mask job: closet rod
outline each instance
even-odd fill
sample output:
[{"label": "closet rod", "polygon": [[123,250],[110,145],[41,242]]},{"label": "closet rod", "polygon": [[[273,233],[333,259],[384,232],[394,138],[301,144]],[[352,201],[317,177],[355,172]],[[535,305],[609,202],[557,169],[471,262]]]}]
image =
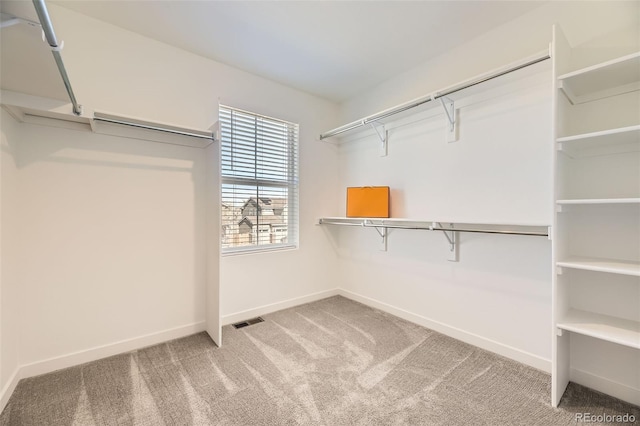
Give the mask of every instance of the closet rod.
[{"label": "closet rod", "polygon": [[62,47],[58,45],[58,44],[50,17],[44,0],[32,0],[39,19],[44,34],[50,47],[57,66],[70,99],[73,106],[73,113],[78,116],[81,115],[82,110],[76,99],[60,53]]},{"label": "closet rod", "polygon": [[210,140],[215,140],[214,136],[213,134],[209,135],[194,133],[166,128],[154,126],[146,124],[136,123],[128,121],[114,119],[103,117],[99,117],[94,114],[94,120],[99,121],[116,124],[134,127],[143,129],[163,132],[185,136],[193,137]]},{"label": "closet rod", "polygon": [[[548,236],[548,231],[538,231],[510,230],[488,229],[460,228],[456,228],[454,223],[454,228],[450,228],[428,225],[430,226],[410,226],[383,224],[378,224],[371,222],[364,221],[360,223],[348,222],[343,222],[332,220],[319,219],[319,224],[347,226],[370,227],[376,228],[417,230],[457,232],[478,233],[515,235],[534,236]],[[542,227],[533,227],[537,229]],[[484,224],[481,226],[489,226]]]},{"label": "closet rod", "polygon": [[515,235],[534,236],[548,236],[548,232],[522,231],[497,230],[483,229],[475,229],[455,228],[433,227],[428,230],[439,231],[450,231],[459,232],[476,233],[499,234]]},{"label": "closet rod", "polygon": [[439,99],[463,90],[508,74],[544,61],[551,58],[549,52],[543,52],[532,58],[528,58],[507,68],[488,75],[482,76],[447,89],[441,92],[437,92],[432,95],[428,95],[369,116],[357,121],[352,122],[324,133],[320,134],[320,140],[326,139],[351,130],[368,125],[377,121]]}]

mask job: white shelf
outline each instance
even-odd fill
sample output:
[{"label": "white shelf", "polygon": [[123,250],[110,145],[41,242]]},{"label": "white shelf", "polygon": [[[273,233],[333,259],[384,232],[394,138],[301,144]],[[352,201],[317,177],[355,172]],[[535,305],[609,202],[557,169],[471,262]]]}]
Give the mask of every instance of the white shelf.
[{"label": "white shelf", "polygon": [[555,202],[559,205],[578,205],[613,204],[640,204],[640,198],[604,198],[602,199],[568,199],[558,200]]},{"label": "white shelf", "polygon": [[386,251],[387,245],[388,229],[437,231],[443,232],[449,244],[449,261],[458,262],[459,241],[458,232],[532,236],[543,236],[547,237],[550,233],[550,227],[546,225],[525,225],[482,223],[456,223],[449,221],[439,221],[402,218],[365,218],[343,217],[324,217],[317,220],[317,225],[356,226],[366,228],[374,228],[382,238],[379,250]]},{"label": "white shelf", "polygon": [[558,77],[562,89],[573,104],[583,103],[606,97],[613,96],[633,91],[640,90],[640,51],[631,54],[592,66],[565,74]]},{"label": "white shelf", "polygon": [[442,97],[455,100],[477,94],[487,90],[502,86],[507,82],[517,80],[541,71],[535,65],[551,58],[547,49],[541,52],[521,60],[476,76],[451,86],[445,87],[433,92],[343,125],[320,134],[319,140],[325,139],[356,130],[367,128],[372,124],[384,124],[404,118],[419,111],[433,107],[440,109],[442,105],[436,100]]},{"label": "white shelf", "polygon": [[432,220],[401,218],[366,218],[344,217],[324,217],[318,219],[317,223],[321,225],[336,225],[369,227],[423,230],[438,230],[481,233],[512,234],[521,235],[548,236],[549,230],[549,225],[545,224],[523,224],[475,223],[466,223],[454,222],[443,220]]},{"label": "white shelf", "polygon": [[570,309],[563,320],[555,324],[560,329],[592,337],[637,349],[640,349],[640,322],[584,311],[574,309]]},{"label": "white shelf", "polygon": [[565,260],[558,261],[556,266],[576,269],[609,273],[619,274],[623,275],[640,276],[640,261],[631,261],[611,259],[595,258],[574,256],[570,256]]},{"label": "white shelf", "polygon": [[[4,90],[0,90],[0,96],[3,107],[19,122],[78,130],[149,141],[198,148],[205,148],[215,141],[217,136],[213,130],[198,129],[190,128],[175,124],[150,121],[135,117],[129,117],[96,111],[83,104],[82,113],[79,117],[72,112],[72,105],[66,102]],[[211,127],[217,128],[217,124]]]},{"label": "white shelf", "polygon": [[608,154],[640,151],[640,124],[631,126],[563,137],[557,138],[558,147],[561,151],[565,151],[572,156],[579,157]]}]

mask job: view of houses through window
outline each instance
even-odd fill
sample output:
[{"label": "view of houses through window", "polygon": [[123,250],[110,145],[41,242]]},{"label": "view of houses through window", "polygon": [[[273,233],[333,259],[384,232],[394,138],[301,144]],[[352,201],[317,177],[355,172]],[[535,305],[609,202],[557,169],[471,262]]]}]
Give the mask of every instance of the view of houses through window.
[{"label": "view of houses through window", "polygon": [[235,247],[271,244],[284,244],[288,242],[288,200],[286,188],[279,190],[269,190],[265,188],[260,194],[253,188],[239,188],[232,185],[227,186],[223,185],[223,193],[236,195],[222,201],[222,247]]},{"label": "view of houses through window", "polygon": [[221,168],[222,183],[221,188],[221,240],[223,251],[234,251],[253,250],[261,248],[288,247],[297,245],[297,231],[298,225],[297,208],[298,178],[297,157],[298,129],[297,125],[231,108],[220,106],[221,140],[222,155]]}]

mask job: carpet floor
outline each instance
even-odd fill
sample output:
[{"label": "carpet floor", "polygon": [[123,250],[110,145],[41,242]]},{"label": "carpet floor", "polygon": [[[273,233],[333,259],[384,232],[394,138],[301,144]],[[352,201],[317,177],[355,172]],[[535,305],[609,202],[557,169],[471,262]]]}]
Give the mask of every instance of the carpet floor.
[{"label": "carpet floor", "polygon": [[230,326],[223,328],[223,346],[219,348],[203,333],[36,377],[21,380],[0,418],[0,425],[377,425],[564,425],[576,424],[576,413],[619,415],[628,413],[640,420],[640,408],[574,384],[570,385],[558,410],[550,407],[550,378],[547,374],[339,296],[263,316],[266,321],[237,330]]}]

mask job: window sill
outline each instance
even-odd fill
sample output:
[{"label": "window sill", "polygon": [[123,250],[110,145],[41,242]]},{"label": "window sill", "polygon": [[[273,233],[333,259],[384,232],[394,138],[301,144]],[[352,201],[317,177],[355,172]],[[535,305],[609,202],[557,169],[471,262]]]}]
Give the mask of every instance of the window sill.
[{"label": "window sill", "polygon": [[221,257],[227,257],[245,255],[264,254],[276,252],[296,250],[299,248],[299,244],[283,244],[283,245],[255,248],[237,248],[221,249]]}]

